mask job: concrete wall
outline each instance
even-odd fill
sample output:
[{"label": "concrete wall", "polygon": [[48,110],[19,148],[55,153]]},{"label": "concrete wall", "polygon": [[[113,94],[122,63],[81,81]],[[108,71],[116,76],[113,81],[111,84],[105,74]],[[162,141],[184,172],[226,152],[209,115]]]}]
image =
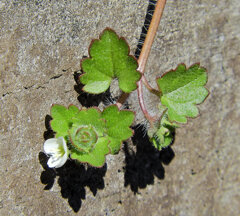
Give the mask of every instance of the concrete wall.
[{"label": "concrete wall", "polygon": [[[179,216],[240,215],[240,153],[240,110],[240,65],[240,0],[192,0],[186,1],[168,0],[152,50],[146,70],[147,79],[154,85],[156,77],[184,62],[188,66],[198,61],[208,69],[209,80],[207,84],[210,94],[205,103],[199,106],[201,115],[196,119],[190,119],[188,124],[177,130],[175,141],[171,147],[159,153],[155,152],[144,137],[140,139],[142,132],[138,129],[133,140],[128,142],[117,156],[108,156],[106,166],[101,169],[88,168],[83,166],[78,166],[70,160],[63,168],[54,171],[46,168],[46,158],[42,152],[45,138],[51,135],[47,131],[51,104],[56,103],[64,105],[86,103],[89,98],[85,95],[79,95],[75,86],[74,73],[80,71],[80,59],[88,54],[88,46],[92,38],[96,38],[105,27],[111,27],[120,35],[125,37],[134,55],[148,6],[148,0],[97,0],[73,0],[69,1],[27,0],[0,0],[0,40],[1,114],[0,127],[1,131],[0,142],[0,215],[90,215],[143,216],[147,215],[160,216]],[[129,107],[137,112],[136,123],[143,122],[143,117],[136,100],[136,92],[128,99]],[[145,92],[147,104],[152,112],[156,111],[155,105],[158,99]],[[116,94],[117,90],[111,87],[112,94]]]}]

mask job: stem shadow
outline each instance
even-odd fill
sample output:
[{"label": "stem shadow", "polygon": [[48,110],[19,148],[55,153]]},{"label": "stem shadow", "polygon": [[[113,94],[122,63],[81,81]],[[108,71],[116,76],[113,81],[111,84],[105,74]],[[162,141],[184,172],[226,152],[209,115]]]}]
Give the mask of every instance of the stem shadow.
[{"label": "stem shadow", "polygon": [[136,144],[136,152],[129,149],[128,145],[124,145],[125,159],[126,164],[124,169],[125,171],[125,177],[124,175],[125,181],[124,185],[126,188],[129,184],[131,189],[134,193],[137,193],[139,188],[146,188],[147,185],[154,184],[154,175],[159,179],[164,179],[165,171],[163,165],[168,165],[173,159],[175,155],[171,147],[170,146],[160,151],[155,148],[149,140],[147,134],[144,135],[144,125],[138,125],[133,128],[135,132],[134,136],[131,138],[135,146]]}]

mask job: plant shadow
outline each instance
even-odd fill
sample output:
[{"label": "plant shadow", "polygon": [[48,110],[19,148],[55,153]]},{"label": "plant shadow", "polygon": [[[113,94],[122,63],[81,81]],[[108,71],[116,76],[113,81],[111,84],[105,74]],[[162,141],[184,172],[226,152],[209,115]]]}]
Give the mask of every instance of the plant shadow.
[{"label": "plant shadow", "polygon": [[125,181],[124,185],[126,188],[129,184],[131,189],[134,193],[137,193],[139,188],[146,188],[147,185],[154,184],[154,175],[159,179],[164,179],[165,171],[163,165],[168,165],[173,159],[175,155],[171,147],[170,146],[166,148],[159,151],[155,148],[149,140],[147,134],[144,135],[144,125],[138,125],[133,128],[135,132],[134,136],[131,138],[135,146],[136,144],[136,152],[129,149],[128,145],[124,145],[125,159],[126,164],[124,168],[125,172],[125,177],[124,175]]},{"label": "plant shadow", "polygon": [[[82,203],[86,196],[86,187],[88,187],[95,197],[97,190],[101,190],[105,188],[104,181],[104,177],[107,171],[107,167],[106,163],[101,169],[79,164],[72,160],[68,160],[63,167],[56,169],[52,169],[47,166],[48,157],[45,153],[41,152],[39,154],[39,161],[44,170],[41,174],[40,178],[41,182],[45,185],[44,190],[50,190],[58,177],[58,183],[61,188],[61,194],[63,198],[68,199],[68,202],[72,209],[76,212],[80,210]],[[136,145],[136,152],[130,150],[129,146],[124,144],[125,160],[126,163],[125,168],[125,187],[129,186],[134,193],[137,193],[139,188],[144,188],[148,185],[154,183],[154,176],[160,179],[164,179],[164,169],[163,164],[168,165],[174,157],[174,153],[171,147],[166,148],[159,152],[152,145],[149,141],[147,136],[143,134],[144,128],[138,125],[133,128],[135,132],[134,136],[132,138],[133,143]],[[81,71],[74,72],[74,77],[76,84],[74,87],[75,91],[79,94],[78,99],[81,105],[88,108],[94,106],[98,107],[101,102],[105,105],[109,105],[109,102],[114,102],[109,89],[104,93],[96,95],[90,94],[83,91],[83,85],[79,82],[79,78],[82,73]],[[147,13],[135,54],[135,57],[138,58],[150,23],[156,2],[157,1],[149,0],[149,5],[147,11]],[[45,140],[54,137],[54,133],[51,129],[50,122],[52,119],[50,115],[46,115],[45,120],[45,124],[46,130],[43,135]]]},{"label": "plant shadow", "polygon": [[[47,166],[48,157],[45,153],[41,152],[39,154],[39,160],[44,170],[41,174],[40,178],[41,182],[45,185],[44,190],[50,190],[53,186],[56,178],[58,178],[58,183],[61,188],[61,194],[63,198],[68,199],[68,203],[75,212],[78,212],[81,207],[82,203],[86,196],[86,191],[85,187],[88,187],[95,197],[98,189],[104,189],[104,177],[106,173],[107,169],[106,163],[102,168],[97,168],[89,166],[85,164],[84,165],[72,160],[68,160],[62,168],[52,169]],[[109,90],[102,94],[96,95],[88,94],[82,90],[83,86],[79,81],[79,78],[82,73],[78,71],[74,73],[74,79],[76,83],[74,87],[75,91],[79,94],[78,99],[81,105],[85,107],[91,107],[95,106],[98,107],[101,102],[105,105],[113,100]],[[46,130],[43,135],[44,139],[46,140],[54,137],[54,131],[51,129],[50,122],[53,118],[49,115],[46,115],[45,120],[45,124]]]},{"label": "plant shadow", "polygon": [[89,108],[90,107],[94,107],[92,106],[98,107],[101,102],[105,105],[109,104],[108,103],[108,101],[113,101],[109,88],[106,92],[99,94],[90,94],[86,92],[83,91],[84,84],[80,83],[79,78],[82,74],[83,73],[75,72],[74,75],[74,79],[76,83],[74,86],[75,91],[79,94],[78,99],[78,100],[82,106]]},{"label": "plant shadow", "polygon": [[[125,159],[125,180],[124,185],[126,188],[129,184],[131,189],[134,193],[138,193],[139,188],[145,188],[149,185],[154,183],[154,175],[159,179],[164,179],[165,171],[163,165],[168,165],[173,159],[175,155],[171,147],[170,146],[159,151],[153,146],[148,137],[145,131],[146,131],[143,125],[137,125],[133,127],[135,133],[131,140],[136,147],[136,151],[130,149],[128,145],[124,145]],[[142,47],[145,40],[146,36],[152,17],[156,4],[157,0],[149,0],[147,11],[141,33],[135,53],[135,57],[138,58],[141,52]],[[172,143],[173,145],[174,138]]]},{"label": "plant shadow", "polygon": [[[52,169],[47,166],[48,157],[45,153],[41,152],[39,154],[39,161],[42,166],[44,170],[41,174],[40,178],[41,182],[45,185],[44,190],[49,190],[52,188],[56,178],[58,178],[58,183],[61,188],[61,194],[63,198],[68,199],[68,203],[74,211],[74,212],[78,212],[81,207],[82,203],[86,196],[86,188],[87,186],[95,197],[98,189],[104,189],[105,185],[104,184],[104,177],[106,173],[107,169],[106,163],[102,168],[96,168],[81,164],[78,163],[72,160],[68,160],[62,168]],[[50,126],[51,116],[47,115],[45,118],[45,124],[47,131],[44,132],[44,139],[46,140],[50,138],[54,137],[54,132],[52,131]]]}]

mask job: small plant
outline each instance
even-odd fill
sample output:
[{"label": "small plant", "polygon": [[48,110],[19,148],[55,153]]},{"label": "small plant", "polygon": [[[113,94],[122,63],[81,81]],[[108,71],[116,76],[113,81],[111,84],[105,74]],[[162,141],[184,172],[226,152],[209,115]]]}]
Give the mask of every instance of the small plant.
[{"label": "small plant", "polygon": [[[156,7],[148,33],[138,60],[129,54],[129,47],[124,38],[119,37],[113,30],[106,28],[97,40],[93,40],[89,49],[89,58],[86,58],[81,61],[81,68],[84,74],[80,76],[80,82],[84,84],[83,91],[93,94],[99,94],[105,92],[109,87],[113,79],[117,78],[119,87],[123,92],[116,104],[108,106],[102,111],[96,107],[79,109],[75,106],[71,105],[67,108],[60,105],[53,105],[51,109],[51,115],[53,119],[50,126],[55,133],[55,138],[47,140],[44,144],[44,151],[51,156],[48,162],[49,167],[61,167],[66,161],[69,154],[71,158],[83,163],[87,163],[96,167],[102,167],[105,162],[105,156],[108,154],[117,154],[121,148],[122,142],[133,136],[133,132],[130,128],[134,120],[134,112],[127,110],[121,110],[123,104],[131,92],[137,89],[140,107],[149,123],[148,136],[154,147],[159,150],[168,146],[172,143],[174,133],[176,128],[179,127],[179,123],[187,123],[187,117],[197,117],[199,112],[196,105],[202,103],[208,94],[208,90],[204,86],[207,81],[207,74],[205,69],[198,64],[194,64],[188,68],[183,64],[179,64],[177,68],[164,74],[163,76],[156,79],[158,89],[151,88],[144,75],[144,70],[151,47],[166,1],[158,0]],[[142,87],[143,83],[151,93],[156,94],[159,98],[159,104],[155,105],[159,107],[159,114],[151,117],[144,104]]]},{"label": "small plant", "polygon": [[[105,161],[105,155],[110,154],[115,154],[120,150],[122,142],[132,136],[133,132],[129,127],[133,123],[134,117],[134,113],[127,110],[119,110],[116,105],[109,106],[101,112],[98,108],[90,108],[88,109],[84,108],[80,110],[75,106],[71,105],[67,108],[60,105],[53,105],[51,111],[51,115],[53,119],[51,123],[52,130],[56,132],[55,137],[62,139],[67,143],[71,158],[83,163],[87,163],[96,167],[100,167],[104,165]],[[52,141],[49,145],[49,140],[46,140],[44,147],[52,144],[52,148],[59,147]],[[45,151],[47,154],[48,152],[54,156],[55,151]],[[50,158],[50,167],[51,165],[51,156]],[[60,159],[58,163],[62,163]]]}]

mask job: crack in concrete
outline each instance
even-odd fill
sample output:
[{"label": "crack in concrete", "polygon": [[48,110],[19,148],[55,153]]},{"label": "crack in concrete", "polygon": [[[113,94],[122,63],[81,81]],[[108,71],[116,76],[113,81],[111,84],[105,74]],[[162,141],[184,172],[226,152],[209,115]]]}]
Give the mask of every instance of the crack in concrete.
[{"label": "crack in concrete", "polygon": [[56,79],[60,78],[63,74],[58,74],[60,75],[56,75],[50,78],[50,80]]},{"label": "crack in concrete", "polygon": [[[64,72],[67,72],[70,68],[67,69],[63,69],[62,72],[64,73],[59,74],[49,78],[48,80],[41,84],[40,84],[37,86],[37,84],[33,84],[29,86],[24,86],[21,88],[14,91],[6,92],[2,94],[2,98],[4,98],[6,96],[18,93],[22,91],[23,90],[29,90],[36,89],[34,90],[43,89],[47,88],[43,85],[50,84],[48,83],[52,80],[55,80],[61,77],[66,74],[69,74]],[[73,75],[75,72],[74,70]],[[77,70],[76,72],[78,72]],[[37,87],[35,87],[36,85]]]},{"label": "crack in concrete", "polygon": [[2,93],[2,97],[4,97],[8,95],[14,93],[12,92],[7,92],[3,94]]}]

